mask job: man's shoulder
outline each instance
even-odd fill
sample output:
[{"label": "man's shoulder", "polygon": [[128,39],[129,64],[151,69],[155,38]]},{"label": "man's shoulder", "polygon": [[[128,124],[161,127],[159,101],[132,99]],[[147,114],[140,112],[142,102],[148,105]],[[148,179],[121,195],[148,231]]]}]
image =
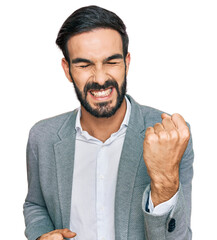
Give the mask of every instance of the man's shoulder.
[{"label": "man's shoulder", "polygon": [[130,100],[132,105],[134,109],[134,115],[136,110],[142,118],[144,122],[154,123],[159,122],[163,119],[161,119],[161,114],[166,112],[164,112],[156,108],[149,106],[138,103],[131,97],[130,96]]},{"label": "man's shoulder", "polygon": [[[166,112],[168,111],[163,111],[156,108],[144,105],[142,105],[134,101],[134,104],[138,105],[136,106],[138,107],[146,126],[155,126],[153,125],[159,122],[162,122],[161,114],[165,113],[171,116],[173,114]],[[190,125],[187,121],[186,123],[189,128],[190,128]]]},{"label": "man's shoulder", "polygon": [[163,111],[153,107],[145,105],[139,105],[142,113],[145,117],[151,118],[156,119],[154,118],[159,118],[159,115],[160,117],[162,113],[164,113]]},{"label": "man's shoulder", "polygon": [[75,109],[75,110],[57,115],[55,116],[44,119],[41,120],[35,123],[31,129],[30,132],[35,133],[40,133],[38,132],[47,133],[53,134],[51,133],[57,133],[64,124],[68,120],[74,115],[77,113],[77,109]]},{"label": "man's shoulder", "polygon": [[157,123],[162,121],[161,114],[162,116],[163,111],[160,110],[153,107],[148,106],[144,105],[140,105],[140,110],[142,114],[144,123],[145,123],[146,127],[153,126]]}]

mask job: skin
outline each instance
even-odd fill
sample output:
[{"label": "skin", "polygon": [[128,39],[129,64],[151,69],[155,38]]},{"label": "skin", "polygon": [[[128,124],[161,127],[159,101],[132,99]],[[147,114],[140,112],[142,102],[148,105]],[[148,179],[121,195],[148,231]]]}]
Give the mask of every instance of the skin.
[{"label": "skin", "polygon": [[66,238],[74,238],[76,235],[76,233],[70,231],[70,230],[66,228],[64,229],[58,229],[42,235],[42,236],[37,239],[38,240],[62,240]]},{"label": "skin", "polygon": [[144,141],[143,157],[146,164],[149,175],[151,179],[151,196],[154,206],[155,206],[170,199],[178,190],[179,184],[179,166],[180,162],[188,143],[190,136],[190,132],[188,127],[185,121],[182,116],[178,114],[174,114],[170,116],[164,113],[161,117],[162,117],[162,123],[158,123],[153,127],[147,128]]},{"label": "skin", "polygon": [[[124,80],[125,72],[127,76],[130,62],[130,54],[128,53],[124,62],[123,55],[122,39],[120,35],[117,31],[109,29],[96,29],[89,32],[81,33],[70,38],[67,43],[70,60],[70,66],[64,57],[62,60],[62,66],[66,76],[70,82],[74,82],[83,94],[85,84],[89,82],[96,82],[102,85],[109,79],[115,80],[120,88]],[[170,199],[177,191],[179,186],[179,165],[183,154],[187,146],[190,137],[190,133],[185,121],[181,115],[177,114],[170,116],[166,114],[162,114],[162,122],[157,124],[153,127],[147,128],[144,141],[144,146],[143,155],[151,181],[151,196],[154,206],[155,206]],[[83,129],[96,138],[104,142],[110,137],[112,133],[118,131],[126,113],[126,103],[125,98],[120,107],[114,115],[108,118],[97,118],[92,115],[81,105],[81,125]],[[108,97],[93,97],[89,92],[86,99],[93,108],[97,107],[97,103],[109,101],[109,107],[115,106],[117,99],[117,92],[114,88],[112,92]],[[76,234],[67,229],[59,229],[43,235],[38,239],[43,240],[61,240],[65,237],[69,237],[73,238]],[[70,75],[69,69],[71,71],[72,79]],[[118,58],[112,58],[118,55]]]}]

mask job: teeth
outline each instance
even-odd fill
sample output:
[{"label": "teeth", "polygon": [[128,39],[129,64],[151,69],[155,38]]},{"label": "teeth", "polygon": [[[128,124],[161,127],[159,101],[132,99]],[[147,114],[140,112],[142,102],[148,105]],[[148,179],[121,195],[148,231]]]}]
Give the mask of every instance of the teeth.
[{"label": "teeth", "polygon": [[106,89],[108,90],[96,91],[91,91],[91,94],[96,97],[105,97],[109,95],[111,93],[112,89]]}]

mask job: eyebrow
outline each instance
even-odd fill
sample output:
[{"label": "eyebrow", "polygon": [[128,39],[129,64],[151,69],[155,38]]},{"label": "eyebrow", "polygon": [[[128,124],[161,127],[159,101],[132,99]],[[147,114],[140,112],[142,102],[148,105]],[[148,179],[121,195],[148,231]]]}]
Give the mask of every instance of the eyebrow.
[{"label": "eyebrow", "polygon": [[[93,62],[90,60],[83,58],[74,58],[76,59],[72,59],[71,62],[73,64],[82,63],[80,62],[84,63],[88,63],[92,64]],[[107,62],[114,59],[123,59],[123,55],[119,54],[115,54],[113,55],[108,57],[103,60],[103,63]]]},{"label": "eyebrow", "polygon": [[84,62],[87,63],[91,63],[93,62],[89,60],[84,58],[74,58],[76,59],[72,59],[71,62],[73,64]]},{"label": "eyebrow", "polygon": [[114,59],[123,59],[123,55],[119,54],[115,54],[111,56],[110,56],[103,60],[105,61],[102,62],[106,62]]}]

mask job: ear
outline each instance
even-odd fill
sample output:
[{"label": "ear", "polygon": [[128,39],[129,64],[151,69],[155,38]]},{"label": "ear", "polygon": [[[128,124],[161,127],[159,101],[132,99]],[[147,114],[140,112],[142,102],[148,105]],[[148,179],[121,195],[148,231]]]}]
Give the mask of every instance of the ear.
[{"label": "ear", "polygon": [[131,57],[129,52],[128,52],[125,59],[126,69],[126,75],[128,72],[130,63]]},{"label": "ear", "polygon": [[61,64],[63,69],[65,73],[65,75],[70,82],[72,82],[71,75],[70,77],[69,70],[69,65],[66,59],[64,58],[62,58]]}]

